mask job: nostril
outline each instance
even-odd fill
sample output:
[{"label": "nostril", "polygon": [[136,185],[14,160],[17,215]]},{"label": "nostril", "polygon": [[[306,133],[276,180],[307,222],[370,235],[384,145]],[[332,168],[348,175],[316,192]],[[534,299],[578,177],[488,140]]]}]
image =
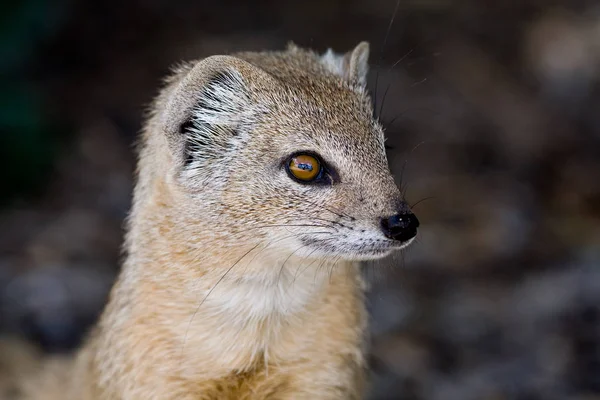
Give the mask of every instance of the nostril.
[{"label": "nostril", "polygon": [[397,214],[386,218],[382,218],[381,223],[381,227],[384,234],[387,237],[394,240],[407,241],[416,236],[417,230],[420,224],[419,221],[415,215],[411,213],[405,213],[401,214]]}]

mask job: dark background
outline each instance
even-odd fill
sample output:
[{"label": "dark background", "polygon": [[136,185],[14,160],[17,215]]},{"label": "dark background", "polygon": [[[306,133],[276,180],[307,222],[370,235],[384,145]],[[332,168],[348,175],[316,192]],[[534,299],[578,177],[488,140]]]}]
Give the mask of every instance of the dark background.
[{"label": "dark background", "polygon": [[240,50],[282,49],[289,40],[319,50],[347,51],[363,39],[371,41],[371,89],[387,129],[391,168],[405,188],[408,201],[414,204],[422,225],[418,243],[403,255],[365,269],[374,286],[371,294],[373,399],[518,400],[600,399],[600,7],[595,1],[491,0],[401,0],[392,27],[385,36],[396,5],[394,0],[267,1],[81,0],[23,0],[1,2],[0,16],[0,333],[21,335],[40,343],[47,352],[64,352],[76,346],[86,328],[95,320],[118,268],[123,219],[129,207],[134,160],[131,146],[140,128],[143,112],[170,66],[177,61]]}]

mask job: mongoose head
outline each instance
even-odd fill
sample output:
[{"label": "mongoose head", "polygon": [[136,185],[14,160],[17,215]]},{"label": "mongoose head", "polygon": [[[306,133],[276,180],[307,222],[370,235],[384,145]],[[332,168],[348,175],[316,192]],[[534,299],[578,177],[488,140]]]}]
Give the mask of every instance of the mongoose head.
[{"label": "mongoose head", "polygon": [[153,174],[165,177],[166,186],[177,195],[173,214],[185,219],[190,241],[205,234],[218,237],[223,245],[237,246],[241,243],[262,245],[283,256],[295,255],[310,258],[330,257],[351,260],[372,259],[382,257],[409,244],[415,237],[419,223],[405,202],[390,172],[385,154],[383,129],[374,117],[372,103],[366,89],[369,47],[364,41],[347,54],[339,55],[329,50],[323,56],[291,45],[284,53],[242,53],[231,56],[213,56],[179,68],[159,97],[151,125],[147,146],[158,143],[150,152],[163,161]]}]

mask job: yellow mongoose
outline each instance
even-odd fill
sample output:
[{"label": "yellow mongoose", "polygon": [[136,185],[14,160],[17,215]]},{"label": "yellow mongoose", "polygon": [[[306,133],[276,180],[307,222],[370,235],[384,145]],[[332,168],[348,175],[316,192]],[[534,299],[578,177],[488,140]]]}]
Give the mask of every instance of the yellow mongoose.
[{"label": "yellow mongoose", "polygon": [[322,55],[290,45],[286,51],[214,56],[178,67],[155,102],[141,139],[137,181],[126,241],[127,257],[103,315],[73,363],[54,366],[26,386],[26,398],[56,400],[251,399],[360,399],[364,394],[366,314],[363,297],[364,288],[357,261],[382,257],[410,243],[417,233],[418,221],[404,202],[387,166],[382,128],[374,118],[371,101],[365,88],[369,47],[364,41],[348,54],[338,55],[330,50]]}]

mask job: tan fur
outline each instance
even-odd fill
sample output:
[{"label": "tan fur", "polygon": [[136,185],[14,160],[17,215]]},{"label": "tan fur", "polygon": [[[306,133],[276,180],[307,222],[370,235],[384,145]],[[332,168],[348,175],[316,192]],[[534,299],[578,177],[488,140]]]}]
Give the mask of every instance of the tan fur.
[{"label": "tan fur", "polygon": [[[102,317],[73,362],[69,366],[52,367],[27,384],[28,399],[94,400],[125,399],[361,399],[365,389],[366,312],[357,261],[382,257],[393,250],[379,232],[379,218],[397,213],[400,195],[387,167],[381,126],[373,119],[370,100],[365,90],[368,44],[362,42],[353,52],[340,56],[330,52],[323,57],[292,45],[284,52],[243,53],[232,56],[216,56],[181,66],[168,81],[154,104],[141,140],[137,181],[126,243],[127,257]],[[339,171],[340,181],[328,187],[311,187],[293,182],[282,169],[281,160],[296,150],[316,150]],[[203,135],[213,135],[207,148],[199,135],[191,162],[186,165],[186,137],[179,127],[192,117],[211,123],[197,126]],[[228,111],[197,108],[204,92],[208,88],[229,98]],[[211,81],[216,73],[228,71],[226,86]]]}]

